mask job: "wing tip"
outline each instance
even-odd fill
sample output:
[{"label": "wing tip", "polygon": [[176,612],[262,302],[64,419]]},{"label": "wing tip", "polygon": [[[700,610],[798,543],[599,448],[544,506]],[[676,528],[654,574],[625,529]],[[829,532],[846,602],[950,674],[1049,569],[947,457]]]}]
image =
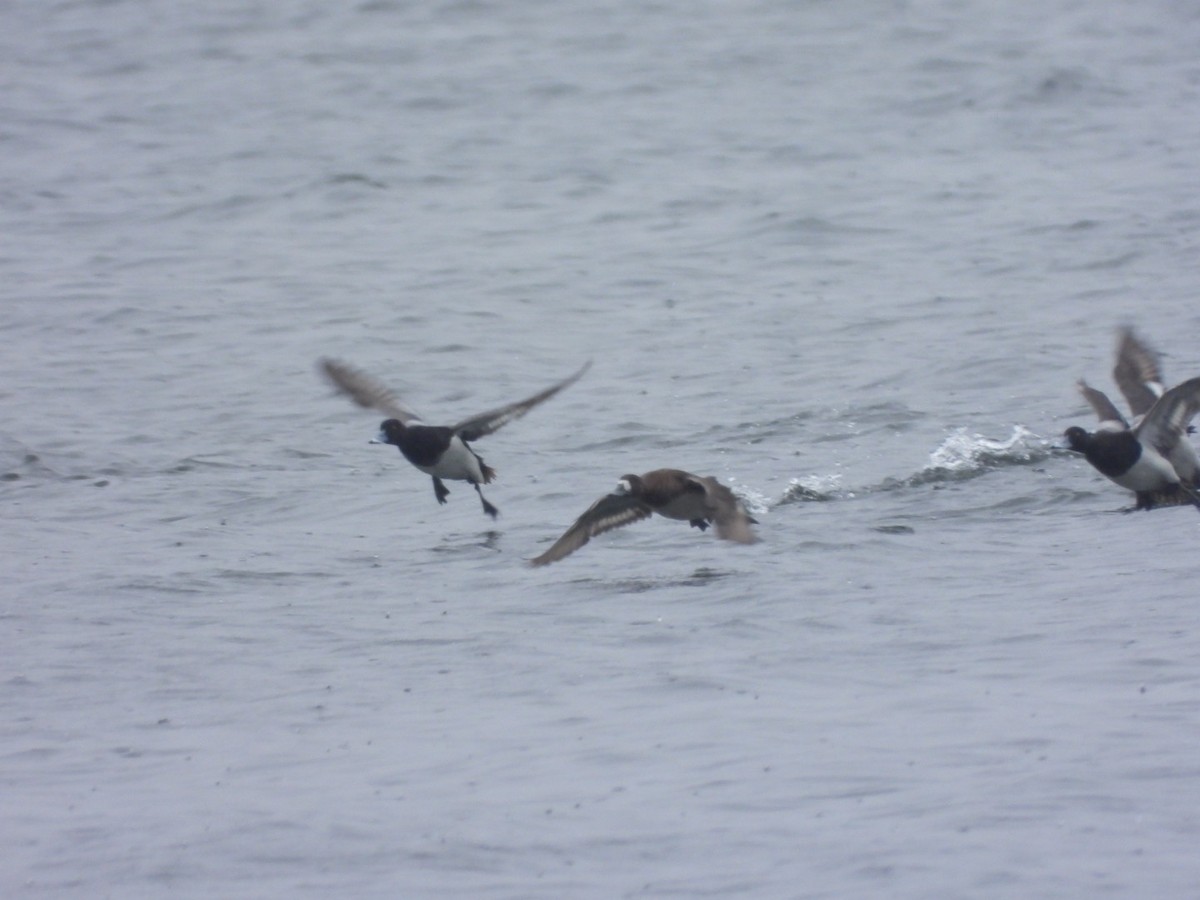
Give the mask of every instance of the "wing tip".
[{"label": "wing tip", "polygon": [[586,535],[583,541],[567,540],[575,535],[570,530],[561,537],[547,550],[535,558],[528,560],[528,565],[533,568],[540,568],[559,561],[569,556],[589,541]]},{"label": "wing tip", "polygon": [[345,364],[333,358],[322,356],[317,360],[316,365],[318,372],[328,379],[333,379],[335,370],[346,368]]}]

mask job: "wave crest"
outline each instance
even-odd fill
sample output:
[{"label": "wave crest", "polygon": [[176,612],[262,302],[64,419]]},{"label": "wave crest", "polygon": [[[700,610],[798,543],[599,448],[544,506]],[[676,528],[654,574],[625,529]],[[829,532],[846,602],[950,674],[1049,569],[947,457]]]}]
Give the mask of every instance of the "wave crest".
[{"label": "wave crest", "polygon": [[1042,437],[1017,424],[1007,440],[992,440],[962,427],[952,433],[930,455],[929,464],[905,481],[906,485],[919,485],[934,482],[963,480],[977,476],[990,470],[1015,465],[1028,465],[1048,459],[1053,449]]},{"label": "wave crest", "polygon": [[813,475],[792,479],[777,505],[801,502],[823,502],[858,498],[872,494],[940,483],[967,480],[1005,467],[1031,465],[1047,459],[1054,453],[1054,446],[1043,438],[1018,424],[1007,439],[999,440],[991,439],[962,427],[949,434],[937,448],[931,452],[928,463],[918,471],[904,478],[887,478],[882,483],[854,488],[843,487],[841,474]]}]

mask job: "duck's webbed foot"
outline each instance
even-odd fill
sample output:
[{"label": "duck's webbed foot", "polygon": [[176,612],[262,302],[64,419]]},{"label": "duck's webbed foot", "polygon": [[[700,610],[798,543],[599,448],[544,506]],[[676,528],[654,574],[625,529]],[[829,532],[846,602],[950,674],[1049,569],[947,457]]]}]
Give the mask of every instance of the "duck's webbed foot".
[{"label": "duck's webbed foot", "polygon": [[478,483],[474,483],[474,487],[480,498],[484,512],[494,519],[498,516],[499,512],[498,509],[487,500],[482,493],[481,487]]},{"label": "duck's webbed foot", "polygon": [[446,498],[450,492],[439,478],[434,476],[432,480],[436,498],[439,504],[446,504]]}]

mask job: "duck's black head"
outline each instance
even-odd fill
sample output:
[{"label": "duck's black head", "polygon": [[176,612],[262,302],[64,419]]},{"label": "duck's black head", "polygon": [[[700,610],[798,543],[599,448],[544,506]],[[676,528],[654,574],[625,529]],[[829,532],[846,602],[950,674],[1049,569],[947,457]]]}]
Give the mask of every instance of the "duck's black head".
[{"label": "duck's black head", "polygon": [[396,419],[390,419],[381,423],[380,430],[377,436],[370,443],[382,443],[395,445],[399,445],[405,429],[404,424]]},{"label": "duck's black head", "polygon": [[1084,428],[1077,426],[1072,426],[1065,431],[1064,436],[1066,438],[1068,449],[1078,452],[1085,453],[1092,442],[1092,435],[1087,432]]}]

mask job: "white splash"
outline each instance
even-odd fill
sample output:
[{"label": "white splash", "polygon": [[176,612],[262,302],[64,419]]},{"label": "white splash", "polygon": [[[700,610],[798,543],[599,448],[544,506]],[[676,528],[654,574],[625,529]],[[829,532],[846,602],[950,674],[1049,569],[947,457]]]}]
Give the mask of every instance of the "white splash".
[{"label": "white splash", "polygon": [[993,440],[961,428],[949,435],[939,447],[931,453],[929,462],[922,474],[942,473],[961,474],[973,472],[986,467],[1014,463],[1028,463],[1044,458],[1048,453],[1046,442],[1036,434],[1017,424],[1008,440]]},{"label": "white splash", "polygon": [[760,491],[743,484],[738,484],[735,479],[729,477],[730,488],[743,505],[749,515],[754,516],[766,515],[770,510],[771,505],[768,497]]},{"label": "white splash", "polygon": [[747,512],[752,516],[760,516],[768,514],[770,510],[770,502],[768,497],[760,492],[743,488],[739,488],[733,492],[741,501]]},{"label": "white splash", "polygon": [[815,474],[798,478],[792,478],[779,503],[803,501],[825,501],[838,498],[853,498],[854,494],[843,490],[841,472],[821,475]]}]

